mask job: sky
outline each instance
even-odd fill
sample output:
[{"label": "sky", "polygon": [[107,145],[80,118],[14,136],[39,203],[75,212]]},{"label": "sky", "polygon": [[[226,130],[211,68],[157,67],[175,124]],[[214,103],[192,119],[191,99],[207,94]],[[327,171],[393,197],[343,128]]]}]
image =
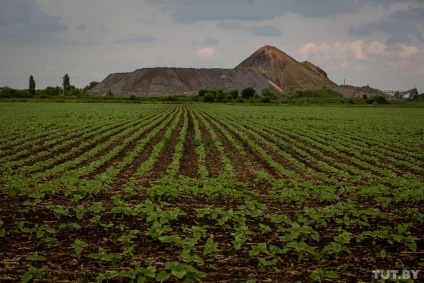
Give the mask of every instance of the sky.
[{"label": "sky", "polygon": [[362,86],[366,85],[383,90],[408,90],[416,86],[420,93],[424,92],[424,0],[207,0],[0,0],[0,85],[16,88],[28,88],[29,75],[34,75],[37,90],[50,86],[60,86],[64,75],[69,74],[71,84],[82,89],[92,81],[102,81],[109,73],[128,72],[147,67],[233,68],[262,46],[271,44],[299,61],[307,60],[322,68],[335,83]]}]

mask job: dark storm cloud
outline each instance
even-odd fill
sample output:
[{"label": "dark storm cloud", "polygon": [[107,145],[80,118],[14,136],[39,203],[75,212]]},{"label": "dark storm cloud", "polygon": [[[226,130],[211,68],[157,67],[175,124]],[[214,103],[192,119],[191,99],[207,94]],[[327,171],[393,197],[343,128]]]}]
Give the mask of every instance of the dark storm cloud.
[{"label": "dark storm cloud", "polygon": [[213,1],[205,0],[146,0],[153,4],[159,4],[164,12],[169,14],[177,21],[183,23],[191,23],[199,21],[222,20],[235,20],[254,21],[269,20],[288,12],[298,13],[306,17],[324,17],[340,13],[348,13],[358,11],[359,6],[356,1],[348,0],[323,0],[319,1],[301,0],[270,0],[266,1],[252,0],[234,0],[230,1],[224,0],[217,0]]},{"label": "dark storm cloud", "polygon": [[118,44],[137,43],[148,43],[156,41],[156,38],[152,36],[148,35],[131,35],[125,38],[120,38],[115,40],[114,43]]},{"label": "dark storm cloud", "polygon": [[354,35],[365,36],[371,35],[376,32],[384,32],[389,34],[391,36],[387,39],[387,43],[405,43],[410,42],[410,35],[414,36],[421,41],[424,41],[423,35],[418,29],[419,26],[424,24],[424,9],[416,8],[409,8],[405,11],[397,11],[395,12],[387,18],[375,23],[363,25],[357,28],[351,28],[350,33]]},{"label": "dark storm cloud", "polygon": [[59,44],[68,44],[72,42],[64,40],[56,38],[51,35],[53,33],[69,31],[69,26],[61,22],[61,18],[56,16],[46,14],[34,0],[2,0],[0,3],[0,38],[3,40],[8,40],[16,42],[22,42],[43,41],[47,43]]},{"label": "dark storm cloud", "polygon": [[269,37],[280,36],[282,33],[280,29],[276,27],[271,25],[249,26],[244,26],[240,24],[232,22],[221,22],[223,23],[218,23],[217,26],[223,29],[230,30],[237,30],[245,32],[249,32],[254,36],[267,36]]}]

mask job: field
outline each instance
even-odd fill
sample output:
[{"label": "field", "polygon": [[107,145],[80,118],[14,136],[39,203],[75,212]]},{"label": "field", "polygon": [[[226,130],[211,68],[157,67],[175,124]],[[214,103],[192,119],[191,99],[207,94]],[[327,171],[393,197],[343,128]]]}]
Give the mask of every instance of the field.
[{"label": "field", "polygon": [[0,103],[0,282],[27,282],[35,278],[42,282],[176,282],[350,282],[373,281],[373,270],[424,270],[424,109],[368,107],[290,107],[189,104],[83,104],[61,103]]}]

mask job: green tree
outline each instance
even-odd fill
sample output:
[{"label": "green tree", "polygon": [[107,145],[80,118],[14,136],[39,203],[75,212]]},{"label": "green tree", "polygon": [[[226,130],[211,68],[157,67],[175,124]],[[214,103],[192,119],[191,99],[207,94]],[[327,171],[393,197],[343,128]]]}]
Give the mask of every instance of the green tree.
[{"label": "green tree", "polygon": [[58,96],[60,93],[60,87],[53,87],[49,86],[44,90],[44,94],[47,96]]},{"label": "green tree", "polygon": [[256,94],[256,90],[252,87],[247,87],[242,90],[241,95],[244,99],[248,99],[255,96]]},{"label": "green tree", "polygon": [[29,93],[33,96],[35,95],[35,91],[36,85],[35,81],[32,75],[30,75],[29,82]]},{"label": "green tree", "polygon": [[232,89],[227,93],[230,94],[232,97],[232,99],[237,99],[239,95],[239,93],[238,89]]},{"label": "green tree", "polygon": [[204,96],[204,102],[215,102],[215,95],[211,92],[207,92]]},{"label": "green tree", "polygon": [[221,91],[219,91],[216,95],[216,102],[222,102],[224,100],[225,96],[223,92]]},{"label": "green tree", "polygon": [[66,74],[63,78],[63,87],[66,88],[68,86],[70,86],[70,79],[68,74]]},{"label": "green tree", "polygon": [[10,98],[15,97],[17,96],[16,91],[16,90],[11,88],[7,86],[6,86],[2,88],[0,93],[0,97],[5,98]]},{"label": "green tree", "polygon": [[271,99],[277,99],[277,91],[272,87],[267,87],[262,90],[262,95],[265,96],[269,97]]},{"label": "green tree", "polygon": [[200,91],[199,89],[198,96],[202,97],[206,94],[207,90],[203,89],[201,89]]},{"label": "green tree", "polygon": [[96,85],[100,83],[96,81],[91,81],[93,82],[89,82],[91,83],[83,88],[84,93],[89,90],[96,86]]},{"label": "green tree", "polygon": [[233,96],[229,93],[227,93],[224,98],[223,102],[225,103],[232,102],[233,100]]}]

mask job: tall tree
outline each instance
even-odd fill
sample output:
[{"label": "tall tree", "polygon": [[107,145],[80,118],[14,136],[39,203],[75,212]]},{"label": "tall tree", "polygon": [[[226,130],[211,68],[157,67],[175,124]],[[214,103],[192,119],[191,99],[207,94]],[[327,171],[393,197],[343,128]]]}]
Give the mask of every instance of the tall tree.
[{"label": "tall tree", "polygon": [[63,87],[69,86],[70,84],[70,79],[67,73],[63,78]]},{"label": "tall tree", "polygon": [[35,81],[32,75],[30,75],[29,82],[29,93],[34,96],[35,95],[35,91],[36,85]]}]

